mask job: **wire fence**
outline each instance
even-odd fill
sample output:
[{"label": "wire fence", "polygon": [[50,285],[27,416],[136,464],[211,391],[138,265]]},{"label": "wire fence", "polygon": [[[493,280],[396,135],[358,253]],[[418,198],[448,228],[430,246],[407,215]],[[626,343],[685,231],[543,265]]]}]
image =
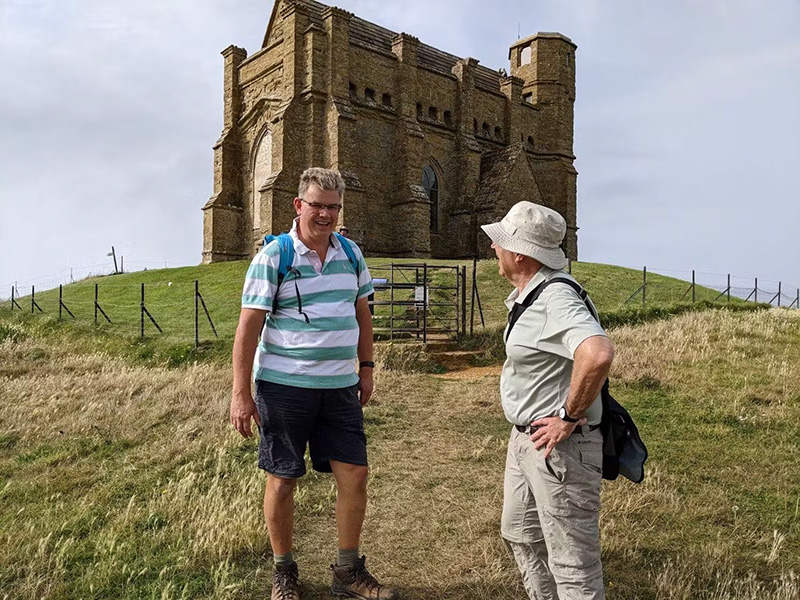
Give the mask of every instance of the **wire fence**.
[{"label": "wire fence", "polygon": [[[202,280],[165,281],[162,273],[142,271],[140,283],[118,282],[112,276],[42,290],[53,277],[47,275],[24,287],[12,284],[6,301],[0,301],[0,311],[26,313],[93,325],[98,329],[129,337],[156,337],[177,342],[194,341],[195,345],[214,339],[232,339],[237,326],[241,300],[239,289],[230,285],[230,279]],[[645,267],[641,271],[621,270],[610,282],[607,272],[592,270],[592,265],[575,263],[572,273],[604,309],[684,302],[757,302],[793,309],[800,309],[800,288],[777,281],[706,272]],[[420,265],[413,266],[415,280],[404,289],[392,289],[386,282],[397,278],[397,274],[377,278],[386,267],[373,266],[378,297],[373,303],[375,327],[408,326],[411,318],[415,327],[423,326],[422,340],[426,338],[426,319],[431,318],[431,326],[451,319],[453,335],[463,335],[478,320],[483,324],[484,311],[480,307],[480,297],[490,297],[491,307],[487,317],[502,323],[505,311],[496,281],[478,290],[473,262],[468,282],[466,266],[456,267],[455,283],[448,283],[438,274],[420,289]],[[443,265],[431,265],[431,273],[440,273]],[[434,293],[429,302],[427,295],[418,298],[421,289],[423,294]],[[436,300],[435,293],[448,296]]]},{"label": "wire fence", "polygon": [[[652,295],[661,291],[668,284],[664,280],[655,279],[647,275],[659,275],[685,281],[686,286],[683,292],[677,297],[675,286],[669,285],[673,301],[694,302],[700,300],[722,301],[741,300],[769,304],[773,306],[800,309],[800,287],[793,286],[780,281],[745,277],[729,274],[722,274],[692,270],[682,270],[642,267],[642,283],[626,300],[626,304],[637,302],[647,304],[648,294]],[[706,290],[712,290],[716,292],[711,298]]]}]

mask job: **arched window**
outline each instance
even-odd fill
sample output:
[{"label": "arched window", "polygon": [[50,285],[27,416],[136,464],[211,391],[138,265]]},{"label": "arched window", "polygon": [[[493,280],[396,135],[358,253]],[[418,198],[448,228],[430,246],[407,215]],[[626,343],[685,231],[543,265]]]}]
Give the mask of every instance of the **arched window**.
[{"label": "arched window", "polygon": [[430,229],[431,233],[438,233],[439,217],[439,190],[438,179],[435,172],[432,167],[428,165],[424,168],[422,185],[428,198],[431,203],[430,212]]},{"label": "arched window", "polygon": [[255,156],[253,164],[253,183],[252,206],[252,220],[254,229],[260,230],[261,225],[260,221],[261,211],[261,193],[259,191],[271,174],[272,168],[272,144],[271,133],[268,129],[259,141],[255,152]]},{"label": "arched window", "polygon": [[521,50],[520,57],[520,65],[525,65],[531,63],[531,47],[527,46]]}]

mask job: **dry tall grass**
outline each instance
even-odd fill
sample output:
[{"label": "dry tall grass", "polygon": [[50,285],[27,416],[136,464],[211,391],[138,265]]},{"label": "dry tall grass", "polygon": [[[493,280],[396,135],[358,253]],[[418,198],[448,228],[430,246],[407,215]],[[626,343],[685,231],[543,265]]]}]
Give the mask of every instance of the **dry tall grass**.
[{"label": "dry tall grass", "polygon": [[[67,348],[50,348],[46,340],[15,337],[0,344],[0,563],[0,598],[261,598],[269,582],[269,552],[260,512],[263,477],[255,468],[255,441],[242,441],[227,423],[230,366],[206,364],[173,370],[139,368],[101,354],[75,355]],[[604,486],[602,533],[609,598],[786,600],[800,597],[800,548],[798,454],[800,314],[779,310],[749,314],[703,313],[613,332],[619,353],[613,376],[618,397],[639,416],[652,453],[647,480],[640,486],[617,481]],[[370,503],[362,546],[375,573],[413,599],[489,599],[525,597],[498,531],[507,426],[498,409],[497,375],[449,379],[377,369],[378,391],[366,413],[371,459]],[[335,552],[333,509],[335,491],[329,476],[308,474],[297,491],[297,554],[308,599],[327,597],[328,569]]]}]

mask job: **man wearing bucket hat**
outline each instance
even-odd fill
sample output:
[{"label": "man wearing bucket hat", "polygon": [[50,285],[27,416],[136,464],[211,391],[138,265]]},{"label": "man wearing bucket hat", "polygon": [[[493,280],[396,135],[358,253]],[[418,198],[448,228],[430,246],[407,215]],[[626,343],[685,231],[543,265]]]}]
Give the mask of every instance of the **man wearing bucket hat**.
[{"label": "man wearing bucket hat", "polygon": [[604,599],[598,527],[599,495],[602,470],[602,436],[599,429],[602,413],[600,392],[613,359],[613,347],[581,295],[567,283],[549,281],[553,279],[573,280],[563,269],[569,264],[560,246],[566,231],[566,222],[557,212],[524,200],[514,205],[500,222],[482,226],[498,257],[500,274],[516,287],[505,301],[511,315],[505,336],[507,358],[501,374],[500,389],[504,415],[513,424],[506,460],[501,534],[511,548],[530,599]]}]

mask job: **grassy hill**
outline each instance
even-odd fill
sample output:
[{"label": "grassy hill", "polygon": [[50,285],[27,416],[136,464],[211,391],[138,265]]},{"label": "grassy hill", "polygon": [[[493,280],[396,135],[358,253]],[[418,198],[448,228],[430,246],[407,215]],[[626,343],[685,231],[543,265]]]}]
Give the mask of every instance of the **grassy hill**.
[{"label": "grassy hill", "polygon": [[[91,278],[63,287],[63,303],[76,316],[74,320],[63,310],[61,324],[57,320],[59,310],[58,289],[35,293],[35,300],[44,312],[30,315],[30,295],[17,300],[24,310],[11,312],[9,302],[0,305],[0,319],[31,320],[54,335],[56,331],[70,344],[85,350],[98,349],[143,360],[147,364],[162,362],[177,364],[199,358],[228,356],[238,318],[241,289],[248,262],[239,261],[198,266],[154,270]],[[647,305],[641,305],[641,294],[626,304],[626,300],[641,286],[641,272],[621,267],[590,263],[574,263],[573,274],[589,291],[607,326],[647,320],[690,309],[687,282],[655,274],[648,275]],[[498,274],[496,259],[478,262],[477,282],[487,328],[492,336],[506,322],[506,310],[503,301],[512,287]],[[194,285],[195,279],[220,338],[215,337],[200,308],[200,338],[204,343],[199,350],[194,350]],[[392,263],[405,264],[420,261],[397,259],[368,259],[374,277],[388,277],[387,267]],[[145,316],[145,339],[140,339],[140,316],[141,284],[145,284],[145,306],[164,332],[160,334]],[[696,286],[696,300],[707,303],[719,295],[715,290]],[[111,320],[111,325],[98,313],[98,326],[94,325],[94,302],[95,284],[98,288],[98,302]],[[427,261],[432,265],[468,265],[468,292],[472,278],[472,264],[458,261]],[[432,276],[452,286],[453,279],[442,273]],[[487,337],[478,335],[472,344],[483,344]],[[388,300],[389,292],[380,292],[377,299]],[[742,301],[733,298],[732,305],[744,305]],[[475,323],[481,323],[476,310]],[[377,315],[387,308],[378,307]]]},{"label": "grassy hill", "polygon": [[[262,475],[256,469],[256,440],[242,440],[227,423],[231,370],[224,361],[148,367],[90,346],[100,338],[78,339],[79,328],[54,327],[38,319],[0,322],[0,597],[17,600],[184,599],[245,600],[263,598],[270,582],[269,548],[261,517]],[[790,600],[800,597],[800,448],[800,311],[774,310],[754,312],[707,310],[634,326],[620,326],[610,332],[619,352],[612,372],[613,392],[634,414],[651,452],[645,483],[605,482],[602,494],[601,532],[608,599]],[[400,589],[406,600],[507,600],[524,597],[518,574],[498,534],[506,440],[509,428],[499,408],[497,368],[439,376],[392,371],[378,364],[375,396],[365,412],[371,464],[370,499],[362,547],[374,572]],[[330,477],[311,473],[300,482],[297,494],[296,552],[307,600],[328,599],[329,565],[335,554],[333,507],[336,495]],[[234,273],[238,265],[220,265],[208,270]],[[182,282],[172,271],[173,287]]]}]

